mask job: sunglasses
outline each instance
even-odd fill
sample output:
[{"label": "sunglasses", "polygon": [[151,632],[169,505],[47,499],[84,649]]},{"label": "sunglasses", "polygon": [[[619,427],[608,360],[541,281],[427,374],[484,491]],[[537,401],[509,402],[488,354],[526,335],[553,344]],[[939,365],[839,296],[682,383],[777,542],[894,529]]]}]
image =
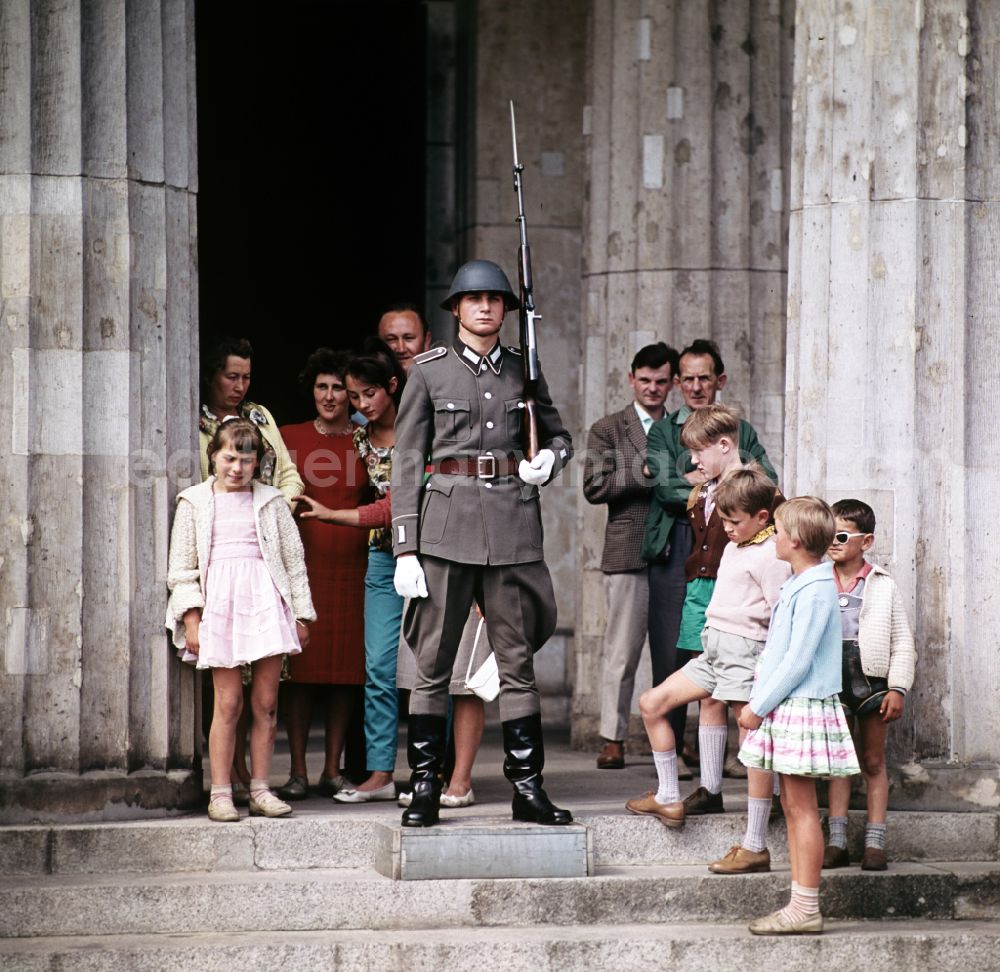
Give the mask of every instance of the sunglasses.
[{"label": "sunglasses", "polygon": [[852,533],[845,531],[841,531],[835,533],[833,538],[834,542],[841,545],[847,543],[849,539],[859,537],[867,536],[869,534],[863,533]]}]

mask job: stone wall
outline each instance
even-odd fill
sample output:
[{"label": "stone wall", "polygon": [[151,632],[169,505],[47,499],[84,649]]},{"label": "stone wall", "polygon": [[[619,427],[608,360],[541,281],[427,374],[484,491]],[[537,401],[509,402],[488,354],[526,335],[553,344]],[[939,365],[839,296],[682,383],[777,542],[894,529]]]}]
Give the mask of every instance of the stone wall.
[{"label": "stone wall", "polygon": [[799,2],[797,10],[789,288],[786,476],[790,489],[835,499],[854,495],[872,504],[879,522],[874,557],[896,576],[915,627],[919,666],[904,718],[889,734],[892,763],[901,766],[892,806],[1000,806],[998,672],[995,632],[1000,624],[1000,602],[993,596],[996,550],[989,508],[996,491],[998,464],[991,434],[1000,397],[1000,369],[995,345],[1000,323],[996,270],[1000,246],[1000,126],[998,112],[1000,9],[992,2],[948,0],[933,4],[863,2],[847,6]]},{"label": "stone wall", "polygon": [[0,421],[0,612],[5,628],[0,682],[0,823],[73,815],[118,815],[182,804],[196,797],[201,785],[195,757],[194,674],[173,662],[163,629],[167,535],[173,488],[165,474],[170,458],[191,459],[197,389],[196,167],[193,0],[134,3],[9,0],[0,6],[4,67],[0,81]]},{"label": "stone wall", "polygon": [[[582,428],[631,401],[626,378],[631,357],[643,345],[662,339],[679,349],[701,336],[718,342],[730,377],[723,396],[750,420],[778,470],[782,461],[785,341],[784,300],[786,283],[787,189],[793,5],[789,2],[690,3],[685,0],[634,0],[590,5],[584,121],[586,157],[581,346],[584,368],[580,415]],[[574,690],[573,739],[580,745],[594,744],[599,716],[598,692],[605,621],[604,578],[600,570],[606,508],[592,506],[578,498],[578,588]],[[644,656],[636,693],[649,685],[648,657]],[[647,745],[637,715],[631,724],[636,743]],[[676,392],[666,403],[671,410],[682,404]]]}]

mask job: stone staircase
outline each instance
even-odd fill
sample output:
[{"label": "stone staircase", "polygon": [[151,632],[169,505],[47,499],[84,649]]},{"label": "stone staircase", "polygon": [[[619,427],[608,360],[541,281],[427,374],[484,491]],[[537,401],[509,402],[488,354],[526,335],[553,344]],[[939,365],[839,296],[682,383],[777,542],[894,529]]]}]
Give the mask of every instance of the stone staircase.
[{"label": "stone staircase", "polygon": [[[753,938],[745,922],[787,900],[789,878],[783,820],[773,822],[770,835],[774,872],[739,877],[711,875],[704,865],[738,841],[746,821],[741,811],[689,820],[682,831],[668,831],[655,820],[628,816],[603,800],[575,811],[589,852],[590,876],[500,879],[394,880],[375,871],[378,856],[398,824],[400,811],[390,804],[339,806],[310,798],[287,820],[246,819],[235,825],[214,825],[201,816],[157,821],[4,828],[0,838],[0,970],[25,970],[226,970],[244,968],[396,970],[423,966],[449,970],[702,970],[740,962],[814,972],[819,962],[870,972],[1000,967],[1000,832],[996,813],[895,813],[890,815],[892,864],[885,874],[862,873],[857,867],[824,873],[821,904],[829,927],[823,936],[798,939]],[[445,811],[439,833],[458,850],[491,828],[512,840],[518,828],[503,811],[504,788],[501,780],[495,798],[464,811]],[[861,814],[852,815],[851,843],[860,841]]]},{"label": "stone staircase", "polygon": [[[509,820],[510,788],[498,771],[502,756],[498,740],[488,732],[477,762],[474,807],[442,811],[442,824],[431,832],[399,832],[400,810],[392,803],[343,805],[311,796],[287,820],[244,819],[238,824],[212,824],[203,814],[167,819],[0,828],[0,971],[5,972],[113,972],[271,970],[403,970],[430,968],[453,972],[565,972],[569,970],[712,970],[724,965],[817,972],[819,962],[864,972],[1000,968],[1000,819],[996,813],[890,812],[890,871],[864,875],[857,867],[824,873],[821,901],[829,928],[823,936],[798,939],[755,938],[746,931],[746,921],[785,902],[789,883],[784,821],[773,820],[769,835],[773,873],[740,877],[711,875],[704,866],[740,841],[745,825],[745,782],[724,781],[726,814],[689,819],[680,832],[623,811],[624,800],[654,785],[652,759],[631,755],[624,771],[596,772],[592,753],[575,752],[553,731],[546,765],[546,785],[552,797],[573,810],[578,826],[548,830],[551,840]],[[492,832],[505,847],[540,838],[542,850],[522,850],[536,873],[556,873],[568,854],[585,855],[580,877],[488,877],[501,855],[484,853],[484,838]],[[455,859],[467,861],[466,876],[438,880],[392,880],[445,864],[455,873]],[[853,860],[860,858],[864,814],[852,812],[849,833]],[[288,757],[279,744],[271,782],[284,780]],[[311,778],[318,778],[320,754],[311,752]]]}]

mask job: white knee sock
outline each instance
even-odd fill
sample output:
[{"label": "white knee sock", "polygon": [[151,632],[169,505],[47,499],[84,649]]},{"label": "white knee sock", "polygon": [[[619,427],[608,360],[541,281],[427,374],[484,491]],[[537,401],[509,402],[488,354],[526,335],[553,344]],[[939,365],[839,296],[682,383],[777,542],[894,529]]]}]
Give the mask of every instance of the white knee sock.
[{"label": "white knee sock", "polygon": [[677,772],[677,764],[676,749],[660,752],[652,751],[658,779],[658,787],[655,797],[656,802],[663,804],[679,802],[680,798]]},{"label": "white knee sock", "polygon": [[701,784],[709,793],[716,794],[721,793],[724,756],[728,730],[727,726],[708,725],[699,727],[698,733],[700,756],[700,772]]},{"label": "white knee sock", "polygon": [[748,811],[748,819],[746,833],[742,845],[747,850],[759,853],[765,850],[767,846],[767,830],[772,801],[768,798],[751,798],[747,801]]}]

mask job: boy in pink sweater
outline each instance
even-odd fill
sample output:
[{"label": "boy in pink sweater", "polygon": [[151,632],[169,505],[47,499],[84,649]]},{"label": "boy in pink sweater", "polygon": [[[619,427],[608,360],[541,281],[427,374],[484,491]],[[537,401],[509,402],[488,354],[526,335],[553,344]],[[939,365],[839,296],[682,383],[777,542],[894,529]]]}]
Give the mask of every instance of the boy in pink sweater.
[{"label": "boy in pink sweater", "polygon": [[[653,691],[658,696],[655,717],[651,705],[641,705],[657,768],[660,789],[625,804],[631,813],[656,815],[668,827],[682,826],[685,814],[668,761],[656,757],[670,756],[669,740],[661,740],[664,709],[711,697],[729,704],[737,717],[750,697],[757,658],[766,640],[772,607],[778,600],[780,588],[790,575],[790,565],[777,559],[771,512],[780,496],[772,482],[757,465],[728,472],[714,491],[714,500],[728,539],[718,570],[717,579],[707,610],[702,639],[704,651]],[[752,769],[748,771],[748,827],[742,843],[708,866],[715,874],[748,873],[771,870],[766,838],[773,786],[771,773]]]}]

